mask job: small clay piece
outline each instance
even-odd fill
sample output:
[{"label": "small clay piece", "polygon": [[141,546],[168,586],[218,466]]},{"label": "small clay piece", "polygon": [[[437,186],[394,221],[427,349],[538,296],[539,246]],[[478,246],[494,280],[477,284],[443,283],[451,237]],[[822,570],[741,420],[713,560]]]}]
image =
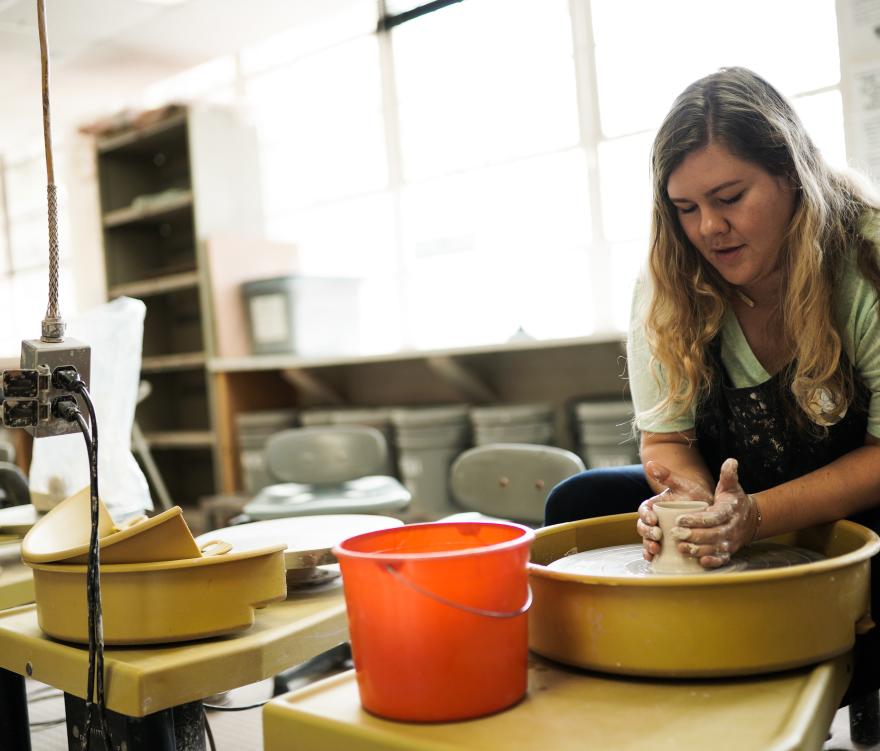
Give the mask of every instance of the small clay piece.
[{"label": "small clay piece", "polygon": [[695,574],[704,573],[705,569],[701,566],[696,558],[682,553],[678,548],[678,541],[671,536],[670,530],[676,526],[677,520],[683,514],[703,511],[708,508],[708,503],[703,501],[684,501],[665,501],[654,503],[653,509],[658,518],[659,526],[662,532],[661,547],[661,552],[652,559],[651,568],[654,573],[663,574]]}]

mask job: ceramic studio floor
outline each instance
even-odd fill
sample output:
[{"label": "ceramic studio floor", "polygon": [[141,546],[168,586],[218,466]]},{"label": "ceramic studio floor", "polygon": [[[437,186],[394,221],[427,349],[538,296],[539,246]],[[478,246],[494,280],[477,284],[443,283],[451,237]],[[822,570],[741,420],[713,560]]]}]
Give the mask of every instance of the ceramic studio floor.
[{"label": "ceramic studio floor", "polygon": [[[32,751],[68,751],[66,736],[66,727],[63,721],[64,711],[63,696],[57,691],[34,681],[28,681],[29,709],[29,718],[32,725],[31,735]],[[259,751],[262,747],[262,735],[261,708],[231,712],[209,711],[208,716],[217,751]],[[230,705],[247,705],[264,701],[272,694],[272,680],[247,686],[225,695],[222,703]],[[35,723],[50,723],[41,726]]]},{"label": "ceramic studio floor", "polygon": [[880,750],[880,744],[876,745],[869,745],[855,744],[850,740],[848,711],[845,707],[837,712],[830,728],[831,738],[827,741],[823,747],[823,751],[876,751]]},{"label": "ceramic studio floor", "polygon": [[[208,716],[217,751],[259,751],[262,747],[262,721],[261,708],[236,712],[225,712],[211,711]],[[30,723],[51,722],[63,719],[63,699],[57,691],[37,682],[28,681]],[[880,745],[870,746],[852,744],[850,740],[848,714],[845,708],[836,713],[831,729],[831,737],[823,747],[823,751],[880,751]],[[67,751],[65,725],[62,721],[47,725],[33,725],[32,730],[32,751]],[[232,705],[246,705],[265,700],[271,692],[271,681],[264,681],[226,694],[225,703]]]}]

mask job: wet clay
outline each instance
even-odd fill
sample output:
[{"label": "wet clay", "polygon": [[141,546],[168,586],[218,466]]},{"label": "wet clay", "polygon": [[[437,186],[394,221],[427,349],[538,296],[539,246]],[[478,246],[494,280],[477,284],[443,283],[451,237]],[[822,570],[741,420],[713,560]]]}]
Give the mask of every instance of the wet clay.
[{"label": "wet clay", "polygon": [[705,573],[705,569],[700,565],[697,559],[679,551],[677,540],[673,538],[669,532],[676,524],[677,520],[681,515],[694,512],[705,511],[708,507],[708,503],[703,501],[664,501],[653,504],[653,509],[658,518],[659,526],[662,532],[661,551],[651,562],[651,569],[654,573],[663,574],[700,574]]}]

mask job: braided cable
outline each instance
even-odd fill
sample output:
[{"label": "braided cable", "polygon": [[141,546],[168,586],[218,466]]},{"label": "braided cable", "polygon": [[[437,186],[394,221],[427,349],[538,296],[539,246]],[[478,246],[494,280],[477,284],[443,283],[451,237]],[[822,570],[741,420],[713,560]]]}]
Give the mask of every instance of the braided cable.
[{"label": "braided cable", "polygon": [[57,202],[57,187],[53,184],[48,184],[47,189],[49,244],[49,298],[46,316],[48,320],[60,319],[60,315],[58,303],[59,251],[57,215],[58,211]]},{"label": "braided cable", "polygon": [[54,179],[54,168],[52,148],[49,85],[49,55],[45,13],[45,0],[37,0],[38,26],[40,49],[44,145],[46,158],[49,248],[49,298],[46,315],[42,323],[42,340],[48,342],[59,342],[64,340],[65,325],[60,314],[58,300],[58,275],[59,255],[57,217],[58,212],[57,197],[57,190]]}]

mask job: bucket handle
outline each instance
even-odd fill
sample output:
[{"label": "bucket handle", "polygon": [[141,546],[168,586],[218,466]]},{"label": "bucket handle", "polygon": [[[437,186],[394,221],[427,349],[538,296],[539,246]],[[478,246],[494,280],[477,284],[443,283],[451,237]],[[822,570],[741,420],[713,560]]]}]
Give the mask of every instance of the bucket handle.
[{"label": "bucket handle", "polygon": [[531,605],[533,599],[531,587],[527,584],[528,593],[526,601],[523,606],[514,611],[497,611],[473,607],[455,602],[422,587],[406,577],[390,564],[386,564],[385,569],[402,583],[421,594],[430,598],[442,604],[476,615],[503,619],[517,617],[527,612]]}]

